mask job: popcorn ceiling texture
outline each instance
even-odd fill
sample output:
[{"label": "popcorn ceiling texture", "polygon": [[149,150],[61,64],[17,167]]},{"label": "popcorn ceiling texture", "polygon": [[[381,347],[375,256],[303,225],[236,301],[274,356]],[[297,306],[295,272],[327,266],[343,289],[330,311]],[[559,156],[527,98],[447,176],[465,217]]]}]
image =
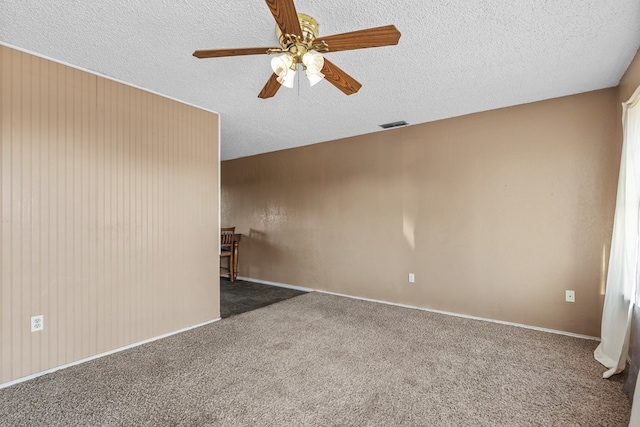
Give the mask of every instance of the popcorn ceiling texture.
[{"label": "popcorn ceiling texture", "polygon": [[256,97],[272,72],[267,55],[198,60],[191,55],[195,49],[265,46],[277,46],[275,23],[264,0],[213,1],[209,0],[156,0],[152,2],[117,0],[106,2],[60,0],[48,2],[0,0],[0,42],[108,76],[221,113],[221,156],[223,160],[379,131],[379,124],[401,120],[416,124],[482,111],[616,86],[640,45],[640,3],[636,0],[585,0],[581,1],[509,0],[457,1],[450,0],[324,1],[296,0],[297,10],[318,19],[322,36],[395,23],[402,35],[398,46],[330,53],[326,57],[364,84],[361,91],[348,97],[325,81],[311,88],[301,72],[293,89],[281,88],[274,98],[263,100]]}]

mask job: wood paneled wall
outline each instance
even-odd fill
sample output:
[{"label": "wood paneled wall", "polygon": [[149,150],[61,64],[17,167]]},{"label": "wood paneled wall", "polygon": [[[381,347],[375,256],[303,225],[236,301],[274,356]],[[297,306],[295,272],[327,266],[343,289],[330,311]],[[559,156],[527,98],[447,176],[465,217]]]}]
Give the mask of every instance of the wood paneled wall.
[{"label": "wood paneled wall", "polygon": [[[219,317],[218,254],[218,115],[12,49],[0,46],[0,163],[1,178],[0,241],[0,384]],[[30,317],[44,314],[44,331],[30,333]]]}]

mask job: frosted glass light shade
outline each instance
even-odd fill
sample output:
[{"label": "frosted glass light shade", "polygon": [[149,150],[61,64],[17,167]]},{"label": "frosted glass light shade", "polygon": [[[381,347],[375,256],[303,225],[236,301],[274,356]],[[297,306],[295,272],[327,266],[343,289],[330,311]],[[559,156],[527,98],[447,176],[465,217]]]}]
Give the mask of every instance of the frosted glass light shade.
[{"label": "frosted glass light shade", "polygon": [[291,56],[288,54],[284,54],[279,56],[273,57],[271,60],[271,67],[275,74],[282,77],[287,73],[293,62]]},{"label": "frosted glass light shade", "polygon": [[285,54],[278,56],[271,58],[271,66],[274,73],[278,76],[276,80],[282,85],[289,88],[293,87],[296,71],[293,65],[293,60],[290,54]]},{"label": "frosted glass light shade", "polygon": [[324,59],[322,55],[316,52],[307,52],[302,56],[302,61],[308,71],[315,74],[320,73],[324,65]]},{"label": "frosted glass light shade", "polygon": [[313,86],[319,82],[324,78],[324,74],[320,73],[322,72],[314,73],[310,72],[308,68],[306,71],[306,75],[309,81],[311,87],[312,86]]},{"label": "frosted glass light shade", "polygon": [[292,69],[287,69],[283,75],[279,76],[276,80],[282,85],[288,88],[293,88],[294,81],[296,72],[296,70]]}]

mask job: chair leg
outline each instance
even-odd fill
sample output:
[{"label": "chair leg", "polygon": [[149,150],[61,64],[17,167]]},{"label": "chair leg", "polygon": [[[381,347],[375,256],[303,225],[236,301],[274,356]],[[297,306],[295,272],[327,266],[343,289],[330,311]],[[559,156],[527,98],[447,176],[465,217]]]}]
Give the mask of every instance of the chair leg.
[{"label": "chair leg", "polygon": [[233,268],[234,280],[238,279],[237,278],[238,272],[238,243],[236,240],[233,244],[232,250],[233,262]]},{"label": "chair leg", "polygon": [[229,258],[229,273],[230,281],[233,282],[235,281],[234,266],[234,261],[233,250],[232,253],[230,257]]},{"label": "chair leg", "polygon": [[[232,283],[235,279],[233,272],[233,256],[226,256],[220,258],[220,270],[221,270],[220,274],[222,277],[225,273],[224,270],[226,269],[228,273],[228,277]],[[227,258],[226,268],[223,262],[223,258]]]}]

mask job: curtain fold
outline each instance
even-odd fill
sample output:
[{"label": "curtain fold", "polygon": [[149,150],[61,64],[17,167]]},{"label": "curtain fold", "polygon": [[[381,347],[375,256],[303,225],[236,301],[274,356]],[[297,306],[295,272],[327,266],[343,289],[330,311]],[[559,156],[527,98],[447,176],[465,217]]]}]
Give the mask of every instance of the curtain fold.
[{"label": "curtain fold", "polygon": [[640,89],[639,87],[629,101],[623,104],[623,142],[612,238],[607,279],[607,285],[601,327],[601,342],[594,352],[594,357],[608,369],[603,375],[604,379],[622,371],[625,367],[628,353],[632,314],[638,278],[638,261],[640,193],[640,110],[638,106],[640,98]]}]

